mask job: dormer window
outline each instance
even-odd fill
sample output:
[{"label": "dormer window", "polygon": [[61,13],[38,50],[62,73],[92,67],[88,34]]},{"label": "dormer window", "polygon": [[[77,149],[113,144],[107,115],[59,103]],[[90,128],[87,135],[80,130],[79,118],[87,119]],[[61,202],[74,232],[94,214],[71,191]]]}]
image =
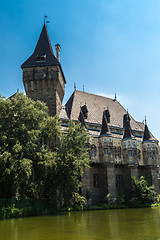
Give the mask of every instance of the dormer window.
[{"label": "dormer window", "polygon": [[46,55],[40,55],[42,56],[37,56],[36,61],[39,62],[45,62],[46,60]]}]

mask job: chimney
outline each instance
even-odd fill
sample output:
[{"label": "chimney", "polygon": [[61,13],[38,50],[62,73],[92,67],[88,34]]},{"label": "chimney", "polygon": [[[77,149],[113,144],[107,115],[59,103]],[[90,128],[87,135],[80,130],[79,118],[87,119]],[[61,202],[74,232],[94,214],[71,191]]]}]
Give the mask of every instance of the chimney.
[{"label": "chimney", "polygon": [[59,62],[60,62],[60,50],[61,48],[59,44],[57,44],[55,45],[56,51],[56,57]]}]

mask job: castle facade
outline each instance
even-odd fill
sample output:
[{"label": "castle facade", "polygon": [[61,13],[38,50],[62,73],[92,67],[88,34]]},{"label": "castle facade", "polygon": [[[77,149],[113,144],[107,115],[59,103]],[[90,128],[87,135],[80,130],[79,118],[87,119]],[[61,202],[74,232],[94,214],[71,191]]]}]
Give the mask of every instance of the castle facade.
[{"label": "castle facade", "polygon": [[109,98],[75,90],[65,105],[62,106],[63,96],[64,98],[66,80],[60,62],[60,45],[56,43],[56,56],[54,55],[47,29],[45,23],[33,54],[23,63],[21,67],[23,71],[23,81],[26,93],[30,97],[35,100],[40,100],[45,102],[49,109],[49,113],[52,117],[56,114],[60,117],[64,131],[68,126],[69,120],[80,121],[82,125],[86,127],[89,135],[89,141],[88,143],[91,168],[85,169],[82,181],[82,186],[81,193],[85,196],[87,189],[92,192],[92,203],[103,202],[108,193],[113,199],[120,195],[130,196],[132,187],[132,176],[139,177],[143,175],[147,179],[149,183],[154,185],[157,192],[159,192],[158,177],[158,156],[159,152],[158,141],[151,133],[148,128],[147,123],[138,122],[130,115],[116,99]]}]

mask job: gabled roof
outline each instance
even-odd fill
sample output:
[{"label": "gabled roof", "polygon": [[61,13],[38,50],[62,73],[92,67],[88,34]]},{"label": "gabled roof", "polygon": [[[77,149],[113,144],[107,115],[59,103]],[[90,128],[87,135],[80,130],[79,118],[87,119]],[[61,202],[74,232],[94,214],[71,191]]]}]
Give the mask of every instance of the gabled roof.
[{"label": "gabled roof", "polygon": [[[127,112],[123,107],[117,100],[110,98],[97,95],[84,92],[82,92],[77,90],[73,92],[73,93],[67,102],[65,106],[68,117],[69,118],[73,120],[77,120],[79,116],[79,112],[80,106],[84,105],[86,104],[88,111],[88,116],[85,120],[86,123],[98,124],[101,125],[101,123],[102,119],[101,119],[104,109],[109,109],[110,117],[110,121],[109,126],[114,126],[118,128],[123,128],[123,115],[127,114]],[[130,116],[131,122],[130,120],[131,128],[134,130],[143,132],[145,130],[136,122],[132,116]]]}]

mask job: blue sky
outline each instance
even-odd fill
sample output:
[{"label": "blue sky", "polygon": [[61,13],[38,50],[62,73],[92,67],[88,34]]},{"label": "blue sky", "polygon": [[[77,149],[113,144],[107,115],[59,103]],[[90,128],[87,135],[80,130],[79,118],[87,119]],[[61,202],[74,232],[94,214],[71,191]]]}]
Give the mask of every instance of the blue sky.
[{"label": "blue sky", "polygon": [[83,90],[83,84],[86,91],[113,97],[116,92],[118,99],[122,104],[136,120],[142,121],[146,115],[149,128],[158,139],[160,139],[160,113],[159,109],[160,95],[160,0],[90,0],[32,0],[13,0],[1,1],[0,16],[0,79],[1,83],[0,88],[0,93],[7,97],[13,94],[18,88],[24,92],[22,81],[22,71],[20,66],[33,52],[43,25],[44,15],[47,15],[50,22],[48,25],[49,34],[53,48],[56,43],[61,44],[61,62],[67,82],[64,102],[67,100],[73,91],[75,81],[78,90]]}]

